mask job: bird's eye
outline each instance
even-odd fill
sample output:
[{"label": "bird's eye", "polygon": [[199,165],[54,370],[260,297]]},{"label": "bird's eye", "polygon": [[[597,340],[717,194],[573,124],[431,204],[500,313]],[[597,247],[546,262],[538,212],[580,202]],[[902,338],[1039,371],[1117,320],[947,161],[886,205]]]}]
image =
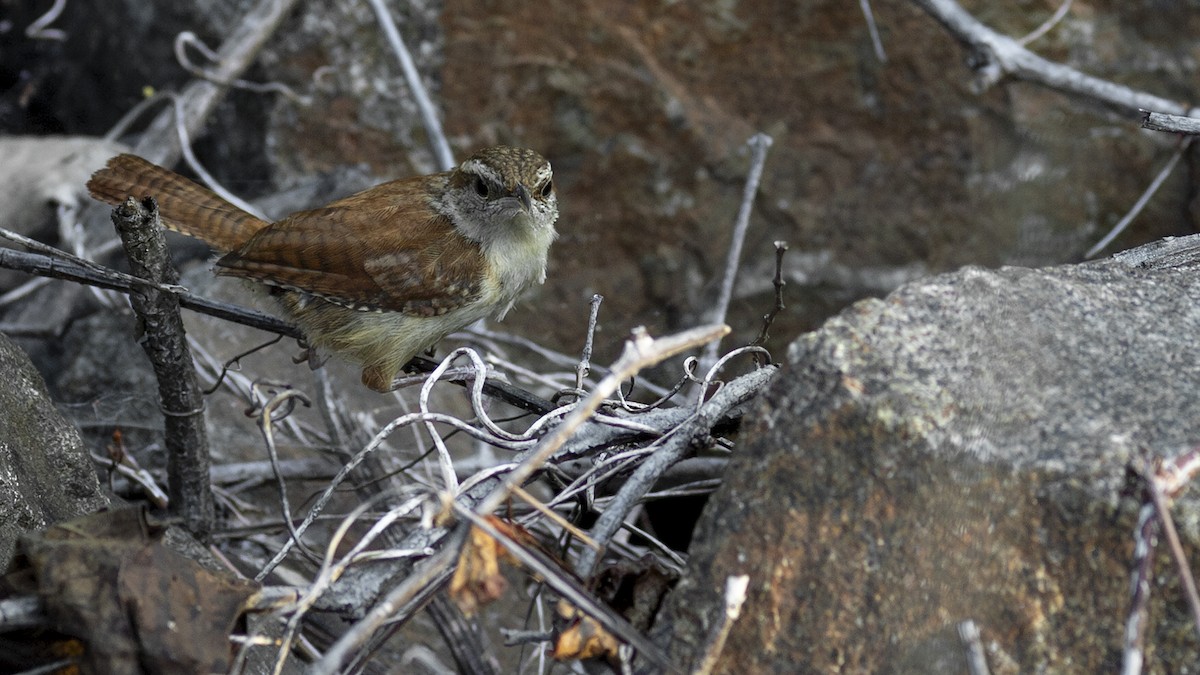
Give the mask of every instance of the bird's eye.
[{"label": "bird's eye", "polygon": [[478,176],[474,179],[473,188],[478,195],[485,198],[488,196],[489,192],[487,184],[483,178]]},{"label": "bird's eye", "polygon": [[553,182],[548,179],[541,189],[540,193],[542,198],[548,198],[553,192]]}]

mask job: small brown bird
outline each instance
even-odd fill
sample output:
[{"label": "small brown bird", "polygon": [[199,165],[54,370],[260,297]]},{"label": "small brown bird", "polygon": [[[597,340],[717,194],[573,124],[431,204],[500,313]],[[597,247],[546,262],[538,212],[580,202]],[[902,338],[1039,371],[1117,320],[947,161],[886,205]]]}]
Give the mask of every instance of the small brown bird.
[{"label": "small brown bird", "polygon": [[184,177],[133,155],[118,155],[92,177],[87,186],[94,198],[115,205],[129,198],[156,197],[165,227],[206,242],[223,254],[216,262],[216,273],[251,279],[271,286],[287,314],[302,328],[312,346],[328,349],[362,364],[362,383],[377,391],[388,391],[395,376],[411,358],[450,333],[488,316],[502,318],[525,289],[544,281],[549,246],[556,236],[557,203],[550,164],[536,151],[498,145],[481,150],[452,171],[387,182],[319,208],[295,213],[273,224],[261,220]]}]

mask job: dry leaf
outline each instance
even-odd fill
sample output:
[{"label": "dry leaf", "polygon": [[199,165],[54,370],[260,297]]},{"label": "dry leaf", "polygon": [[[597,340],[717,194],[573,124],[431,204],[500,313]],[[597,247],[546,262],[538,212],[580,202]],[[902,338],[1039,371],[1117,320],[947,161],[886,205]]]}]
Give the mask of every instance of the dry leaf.
[{"label": "dry leaf", "polygon": [[[466,616],[473,616],[479,607],[498,599],[507,588],[507,583],[500,572],[500,560],[504,559],[510,562],[516,562],[503,545],[477,527],[472,527],[459,558],[458,564],[450,583],[449,594]],[[523,528],[494,516],[486,516],[489,524],[519,542],[536,544],[531,534]]]},{"label": "dry leaf", "polygon": [[592,618],[582,613],[572,605],[564,600],[559,600],[555,608],[561,621],[564,625],[557,637],[552,655],[556,660],[605,658],[616,659],[619,645],[617,639]]}]

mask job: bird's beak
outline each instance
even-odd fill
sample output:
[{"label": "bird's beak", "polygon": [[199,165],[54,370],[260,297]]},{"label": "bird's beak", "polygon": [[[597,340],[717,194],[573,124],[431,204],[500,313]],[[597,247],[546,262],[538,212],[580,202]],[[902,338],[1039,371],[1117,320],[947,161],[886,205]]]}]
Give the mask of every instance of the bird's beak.
[{"label": "bird's beak", "polygon": [[529,213],[532,209],[531,196],[528,189],[523,183],[518,183],[514,191],[514,195],[519,201],[526,212]]}]

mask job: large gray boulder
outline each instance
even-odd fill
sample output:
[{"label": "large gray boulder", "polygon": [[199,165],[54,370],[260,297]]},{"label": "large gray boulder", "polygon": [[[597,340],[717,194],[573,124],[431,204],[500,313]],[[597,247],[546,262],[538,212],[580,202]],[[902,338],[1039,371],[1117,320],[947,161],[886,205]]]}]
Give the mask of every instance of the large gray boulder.
[{"label": "large gray boulder", "polygon": [[[686,572],[657,631],[673,633],[672,652],[682,660],[706,639],[722,611],[718,594],[728,575],[750,574],[750,597],[729,639],[717,672],[966,672],[965,650],[955,628],[969,618],[979,627],[991,672],[1112,672],[1119,667],[1129,595],[1139,492],[1127,469],[1143,450],[1168,457],[1200,443],[1200,236],[1164,241],[1103,262],[1041,269],[967,269],[905,285],[884,299],[862,301],[790,345],[785,368],[768,392],[720,489],[704,511]],[[1147,663],[1154,672],[1179,672],[1196,662],[1196,640],[1170,559],[1158,552],[1147,636]],[[1194,491],[1175,502],[1174,513],[1193,563],[1197,559],[1199,505]]]}]

